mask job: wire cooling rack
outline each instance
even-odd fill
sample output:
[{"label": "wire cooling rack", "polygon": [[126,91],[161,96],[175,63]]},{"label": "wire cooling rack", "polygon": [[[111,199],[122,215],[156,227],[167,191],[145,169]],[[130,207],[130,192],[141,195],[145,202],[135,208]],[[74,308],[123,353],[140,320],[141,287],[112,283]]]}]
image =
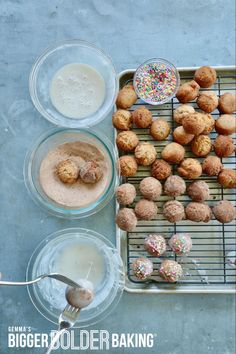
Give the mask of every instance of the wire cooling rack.
[{"label": "wire cooling rack", "polygon": [[[222,224],[214,219],[207,223],[195,223],[187,220],[176,223],[170,223],[162,216],[162,205],[168,200],[173,199],[163,194],[157,202],[159,210],[156,219],[149,221],[139,221],[136,229],[132,232],[125,232],[117,229],[117,245],[126,267],[126,290],[132,292],[150,292],[154,293],[167,292],[175,293],[210,292],[234,292],[236,288],[236,266],[231,263],[236,255],[236,242],[235,235],[236,227],[235,220],[229,224]],[[175,256],[169,249],[161,258],[151,256],[145,251],[143,246],[145,237],[150,234],[155,233],[162,234],[168,240],[174,233],[187,232],[192,236],[193,247],[188,257]],[[169,284],[163,281],[158,275],[158,269],[162,259],[174,259],[181,263],[184,271],[184,277],[176,284]],[[217,82],[208,90],[215,91],[219,97],[225,92],[235,92],[236,75],[235,68],[223,67],[225,68],[217,68]],[[235,205],[236,201],[235,190],[222,188],[217,182],[217,178],[204,175],[199,178],[207,182],[210,189],[210,199],[206,202],[211,206],[219,200],[228,199]],[[174,98],[170,103],[159,106],[153,106],[145,104],[139,100],[129,111],[133,111],[141,105],[145,105],[152,112],[154,119],[161,117],[170,123],[172,130],[176,127],[173,117],[173,111],[181,104]],[[150,258],[154,264],[154,272],[150,279],[143,281],[138,280],[133,274],[131,266],[132,262],[141,255]],[[154,141],[149,134],[148,129],[138,129],[134,127],[133,131],[137,134],[140,141],[148,141],[155,146],[159,157],[162,150],[167,143],[173,140],[171,135],[163,142]],[[122,178],[122,183],[128,182],[133,184],[137,191],[136,203],[141,197],[138,186],[141,180],[145,177],[150,175],[150,167],[139,166],[138,172],[134,177]],[[131,81],[135,70],[126,70],[120,74],[120,88]],[[195,68],[184,68],[179,70],[182,82],[192,80]],[[235,168],[236,158],[232,156],[221,160],[226,168]],[[195,157],[201,162],[204,158],[198,158],[191,153],[190,146],[186,146],[186,157]],[[191,201],[187,195],[176,198],[185,205]],[[216,109],[212,114],[215,119],[220,115]],[[216,136],[215,130],[210,136],[213,141]],[[190,103],[197,110],[199,109],[194,101]],[[174,175],[177,167],[173,165]],[[187,185],[193,181],[186,180]]]}]

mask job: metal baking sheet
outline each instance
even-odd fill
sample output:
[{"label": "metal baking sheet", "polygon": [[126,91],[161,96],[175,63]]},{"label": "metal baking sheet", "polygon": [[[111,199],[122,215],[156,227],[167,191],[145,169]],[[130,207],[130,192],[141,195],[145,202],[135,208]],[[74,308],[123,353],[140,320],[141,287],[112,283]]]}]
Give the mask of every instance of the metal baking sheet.
[{"label": "metal baking sheet", "polygon": [[[116,227],[116,240],[118,249],[125,265],[126,273],[126,291],[136,293],[236,293],[236,268],[228,264],[227,257],[228,252],[236,252],[236,244],[235,236],[236,226],[235,221],[229,224],[221,224],[215,220],[208,223],[195,223],[186,220],[173,224],[164,219],[162,215],[162,205],[169,197],[162,195],[157,203],[159,210],[157,218],[151,221],[139,221],[136,229],[132,232],[125,232]],[[170,250],[161,258],[149,256],[143,247],[144,238],[149,234],[157,232],[164,235],[168,240],[173,233],[184,232],[189,232],[193,240],[193,249],[187,258],[176,257]],[[176,284],[170,284],[162,281],[157,272],[158,265],[165,258],[175,259],[182,264],[185,275],[183,279]],[[228,67],[214,67],[217,71],[217,82],[209,90],[214,91],[219,95],[228,91],[235,91],[236,72],[234,66]],[[142,256],[150,257],[154,263],[154,273],[150,280],[140,281],[133,276],[130,265],[133,259]],[[129,110],[132,111],[140,105],[144,105],[152,111],[154,119],[160,117],[165,118],[170,124],[173,129],[176,125],[172,118],[174,109],[181,103],[174,99],[169,103],[159,106],[148,105],[140,100]],[[210,206],[215,202],[224,198],[231,200],[235,205],[235,190],[229,190],[221,188],[214,177],[201,176],[207,182],[211,190],[211,197],[208,202]],[[160,152],[166,144],[172,140],[172,135],[164,142],[154,141],[149,134],[147,129],[140,129],[134,128],[133,130],[138,136],[140,141],[149,141],[155,146],[160,158]],[[133,183],[138,191],[138,185],[142,178],[150,175],[150,168],[139,166],[138,172],[134,177],[122,178],[120,183],[128,182]],[[120,88],[132,80],[135,70],[124,70],[119,75],[119,82]],[[188,68],[178,68],[182,82],[192,80],[194,72],[197,68],[192,67]],[[235,156],[221,160],[229,168],[235,168]],[[191,200],[185,195],[177,198],[186,205]],[[186,150],[186,156],[193,156],[187,145]],[[219,113],[216,109],[212,114],[216,119]],[[215,139],[216,132],[212,132],[210,138]],[[141,194],[137,193],[136,202]],[[196,108],[196,102],[190,102]],[[120,206],[116,204],[117,212]]]}]

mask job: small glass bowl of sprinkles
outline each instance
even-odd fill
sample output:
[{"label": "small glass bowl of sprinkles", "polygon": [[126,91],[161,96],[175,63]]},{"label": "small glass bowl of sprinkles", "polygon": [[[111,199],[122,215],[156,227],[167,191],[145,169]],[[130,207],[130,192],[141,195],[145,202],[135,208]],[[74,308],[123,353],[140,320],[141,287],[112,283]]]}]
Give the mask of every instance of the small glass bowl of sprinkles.
[{"label": "small glass bowl of sprinkles", "polygon": [[167,60],[158,58],[153,58],[145,62],[138,67],[134,75],[133,84],[137,95],[145,102],[152,105],[160,105],[169,101],[173,98],[177,91],[180,83],[180,79],[179,74],[175,66]]}]

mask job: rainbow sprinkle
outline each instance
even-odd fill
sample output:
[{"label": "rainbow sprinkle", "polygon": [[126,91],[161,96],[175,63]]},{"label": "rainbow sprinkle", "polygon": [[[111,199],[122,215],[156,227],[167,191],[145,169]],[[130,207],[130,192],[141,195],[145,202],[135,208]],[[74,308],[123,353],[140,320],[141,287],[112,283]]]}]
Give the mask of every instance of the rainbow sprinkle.
[{"label": "rainbow sprinkle", "polygon": [[136,89],[136,91],[140,98],[148,103],[153,104],[160,104],[168,100],[168,98],[171,99],[176,92],[178,84],[178,79],[175,68],[161,62],[150,62],[142,65],[138,68],[135,74],[134,82],[134,86]]}]

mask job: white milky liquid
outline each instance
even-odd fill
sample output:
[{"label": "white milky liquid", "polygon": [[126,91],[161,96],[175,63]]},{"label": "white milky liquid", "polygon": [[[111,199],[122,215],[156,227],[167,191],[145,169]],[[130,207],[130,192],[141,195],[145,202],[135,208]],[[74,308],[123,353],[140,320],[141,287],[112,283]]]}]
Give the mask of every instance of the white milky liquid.
[{"label": "white milky liquid", "polygon": [[58,256],[55,263],[55,271],[59,273],[67,276],[75,281],[79,279],[86,279],[90,281],[93,285],[95,289],[101,284],[105,276],[105,262],[104,257],[99,249],[94,245],[90,243],[82,243],[80,244],[74,244],[64,248]]},{"label": "white milky liquid", "polygon": [[53,106],[62,114],[70,118],[81,119],[93,114],[99,109],[103,102],[105,97],[105,82],[101,75],[92,67],[85,64],[73,63],[64,66],[56,72],[51,82],[50,91],[50,96]]}]

